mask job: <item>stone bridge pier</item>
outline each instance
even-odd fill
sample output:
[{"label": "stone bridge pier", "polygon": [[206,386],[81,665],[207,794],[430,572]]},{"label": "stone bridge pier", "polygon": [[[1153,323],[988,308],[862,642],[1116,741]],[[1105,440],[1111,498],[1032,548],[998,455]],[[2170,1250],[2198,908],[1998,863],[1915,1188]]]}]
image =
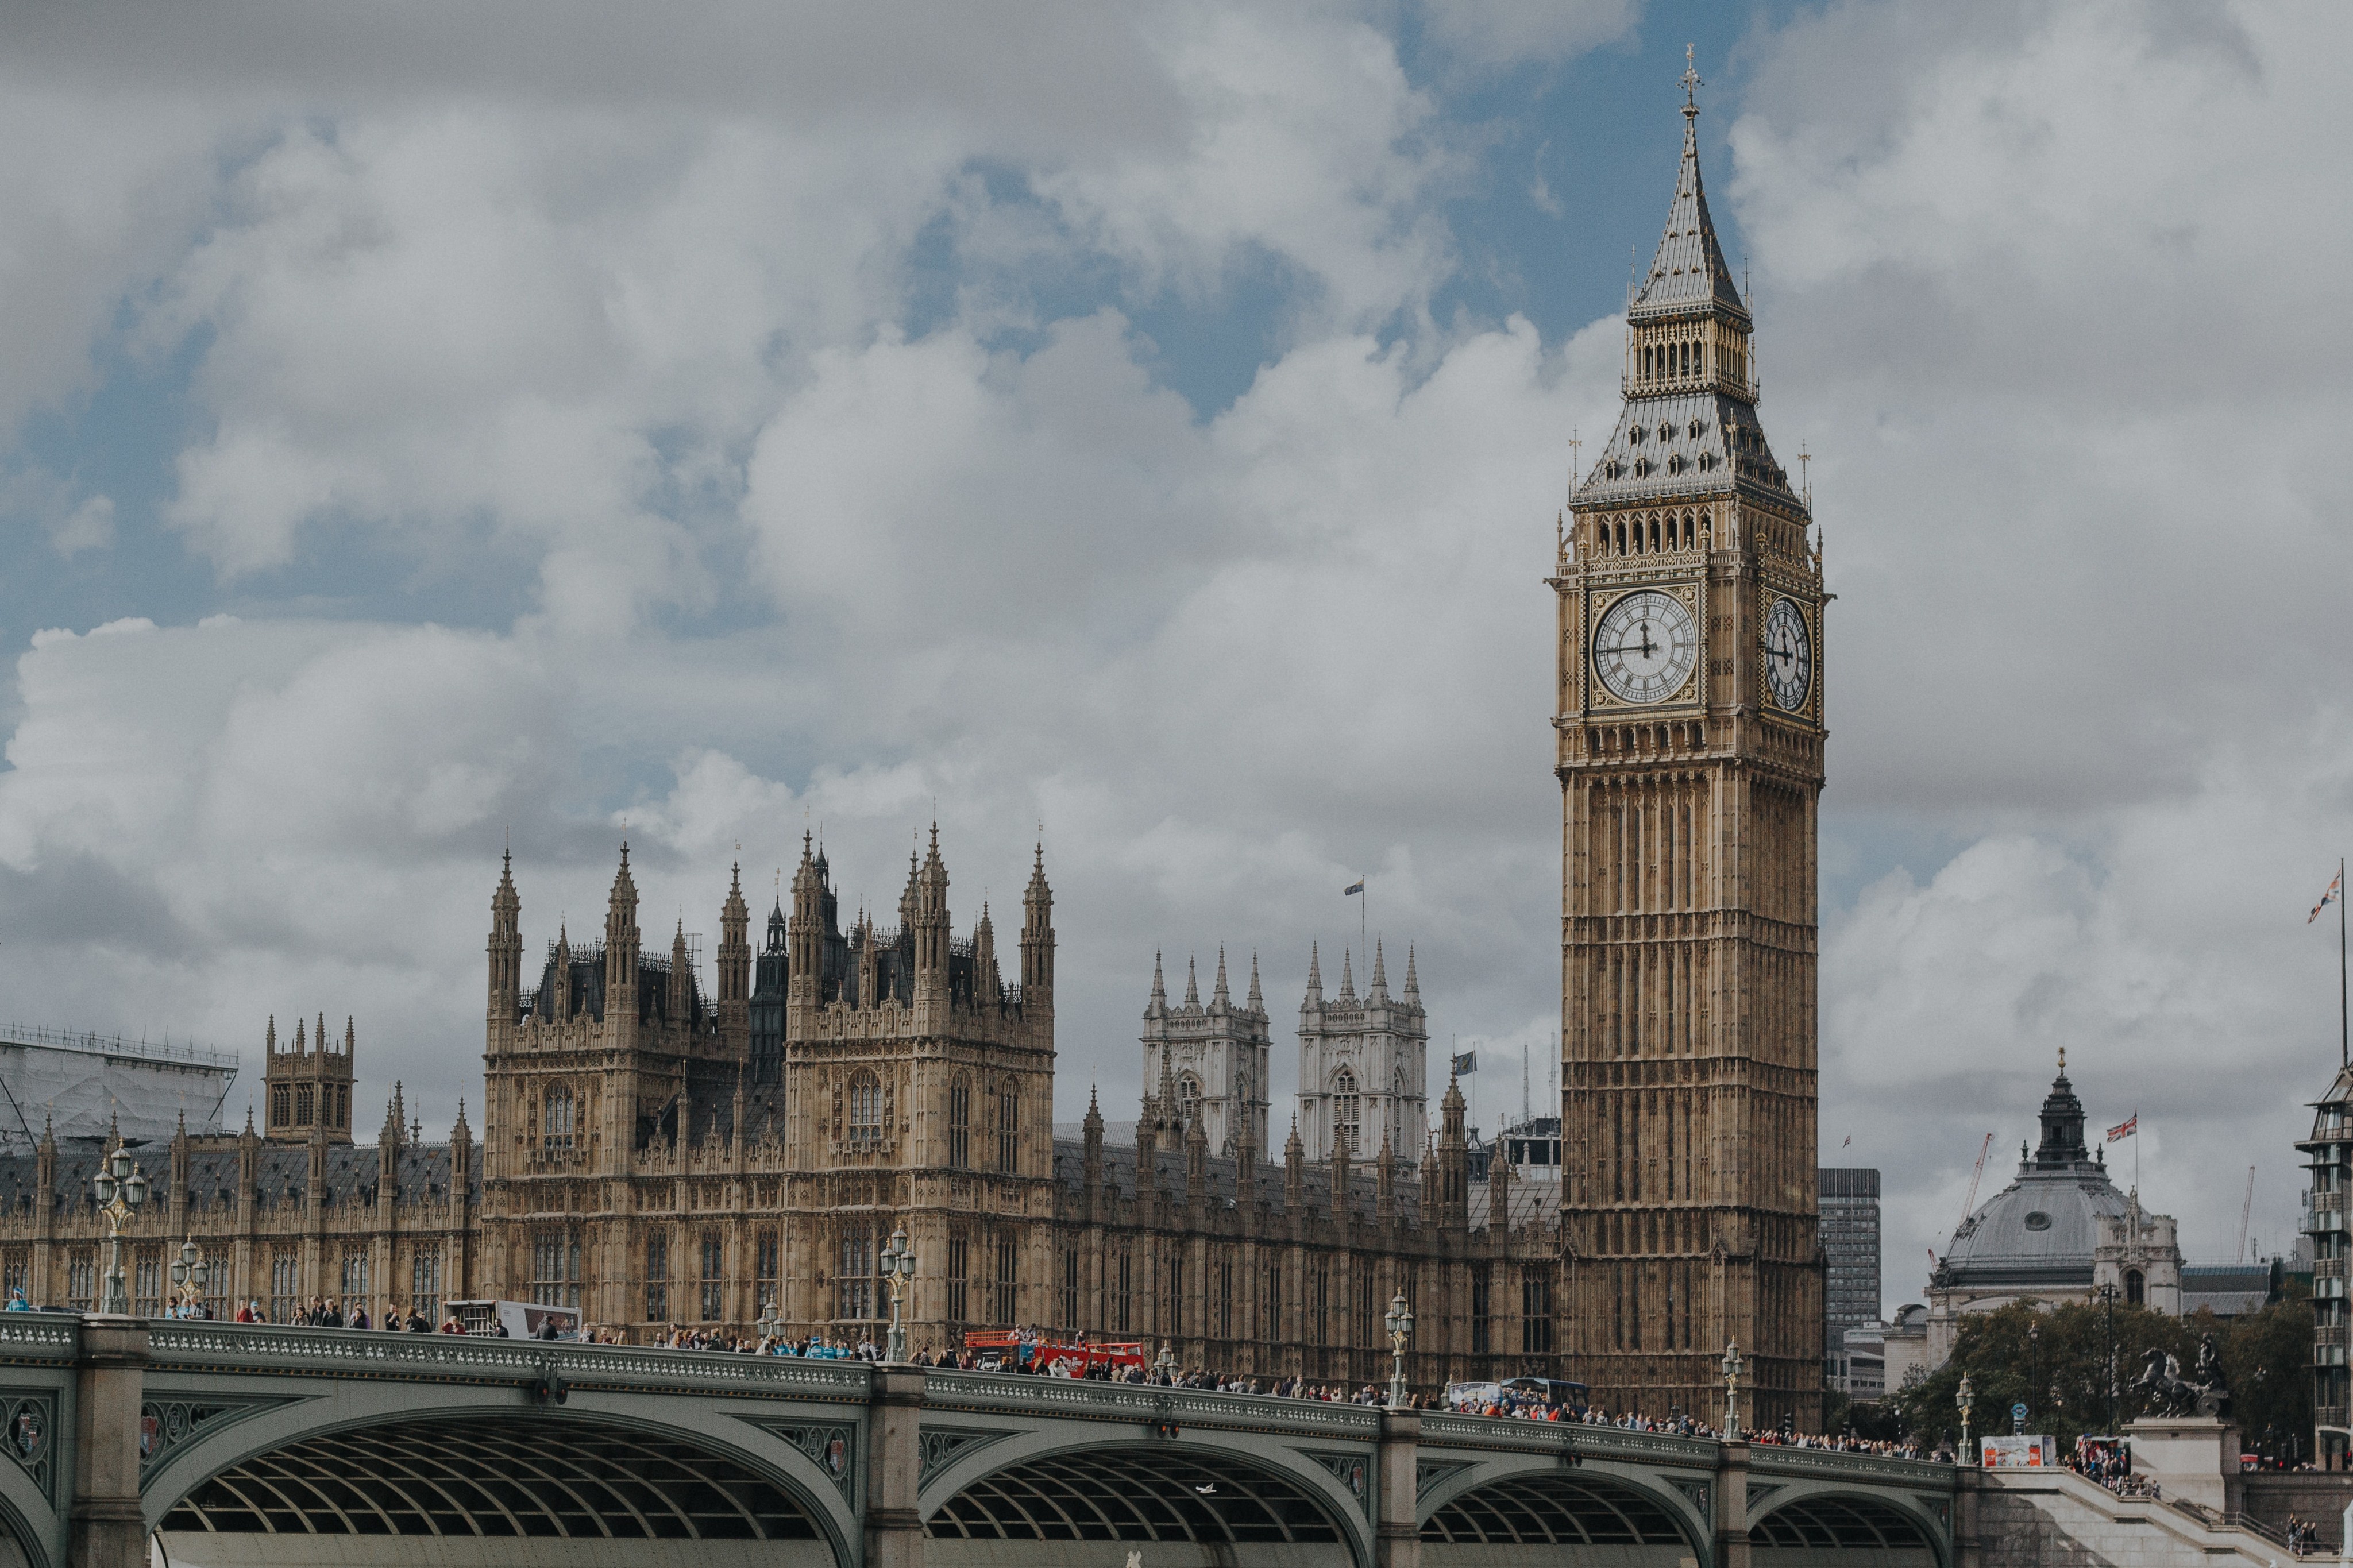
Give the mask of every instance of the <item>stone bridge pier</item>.
[{"label": "stone bridge pier", "polygon": [[1952,1467],[1586,1427],[1140,1386],[777,1357],[24,1312],[0,1315],[0,1568],[447,1567],[625,1563],[627,1568],[1122,1568],[1132,1551],[1150,1568],[1520,1568],[1571,1562],[1592,1568],[1965,1568],[1951,1545],[1957,1482]]}]

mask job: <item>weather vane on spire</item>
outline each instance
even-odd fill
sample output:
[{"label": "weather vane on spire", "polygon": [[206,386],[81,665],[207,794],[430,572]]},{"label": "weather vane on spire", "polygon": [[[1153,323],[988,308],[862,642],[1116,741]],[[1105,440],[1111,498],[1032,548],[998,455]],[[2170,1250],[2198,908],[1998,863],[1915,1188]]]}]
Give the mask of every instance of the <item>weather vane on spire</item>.
[{"label": "weather vane on spire", "polygon": [[1696,117],[1695,91],[1698,87],[1704,85],[1704,80],[1697,74],[1694,58],[1695,46],[1686,43],[1686,70],[1679,79],[1686,91],[1686,104],[1684,111],[1687,117]]}]

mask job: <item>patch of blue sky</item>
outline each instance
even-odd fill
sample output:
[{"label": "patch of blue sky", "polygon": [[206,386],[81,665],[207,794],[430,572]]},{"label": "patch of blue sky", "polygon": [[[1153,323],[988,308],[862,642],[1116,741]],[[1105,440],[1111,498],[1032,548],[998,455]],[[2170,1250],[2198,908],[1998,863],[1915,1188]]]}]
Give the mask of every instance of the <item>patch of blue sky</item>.
[{"label": "patch of blue sky", "polygon": [[1745,253],[1736,216],[1725,196],[1733,165],[1725,137],[1737,112],[1747,41],[1796,5],[1652,5],[1630,34],[1558,66],[1533,65],[1472,79],[1412,28],[1400,34],[1400,57],[1411,79],[1439,97],[1451,136],[1477,153],[1475,177],[1448,195],[1442,208],[1460,254],[1460,266],[1432,300],[1433,312],[1442,321],[1462,313],[1480,322],[1525,314],[1551,343],[1624,308],[1631,270],[1649,262],[1670,204],[1682,143],[1680,78],[1688,44],[1704,83],[1699,93],[1702,167],[1710,185],[1712,216],[1736,272]]}]

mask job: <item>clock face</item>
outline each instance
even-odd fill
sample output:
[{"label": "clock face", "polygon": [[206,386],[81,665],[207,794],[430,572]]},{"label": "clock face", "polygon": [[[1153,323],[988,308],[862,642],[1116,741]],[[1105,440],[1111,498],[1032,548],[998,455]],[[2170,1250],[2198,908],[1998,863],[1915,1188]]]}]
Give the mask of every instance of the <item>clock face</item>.
[{"label": "clock face", "polygon": [[1801,710],[1809,697],[1812,676],[1812,652],[1807,621],[1795,603],[1788,598],[1775,597],[1767,610],[1765,627],[1765,671],[1768,689],[1776,703],[1785,710]]},{"label": "clock face", "polygon": [[1609,690],[1624,701],[1643,704],[1660,702],[1683,688],[1697,662],[1697,628],[1692,614],[1680,599],[1657,590],[1641,590],[1617,598],[1601,616],[1594,636],[1592,658],[1597,675]]}]

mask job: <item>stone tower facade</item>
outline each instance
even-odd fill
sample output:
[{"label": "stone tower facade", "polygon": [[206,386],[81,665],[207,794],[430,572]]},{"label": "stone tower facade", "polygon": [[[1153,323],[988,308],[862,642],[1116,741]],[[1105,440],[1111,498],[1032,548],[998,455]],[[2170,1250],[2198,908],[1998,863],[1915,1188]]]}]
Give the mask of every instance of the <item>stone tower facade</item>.
[{"label": "stone tower facade", "polygon": [[1399,1159],[1412,1160],[1427,1142],[1427,1019],[1419,994],[1413,953],[1409,952],[1402,994],[1392,999],[1388,988],[1384,956],[1377,942],[1366,993],[1360,998],[1354,988],[1351,955],[1345,952],[1338,994],[1328,1000],[1324,994],[1319,952],[1312,949],[1310,972],[1300,1016],[1299,1121],[1307,1160],[1323,1164],[1342,1157],[1364,1163],[1387,1149]]},{"label": "stone tower facade", "polygon": [[281,1047],[272,1016],[266,1037],[264,1081],[265,1136],[272,1142],[297,1142],[322,1139],[329,1143],[352,1143],[352,1096],[354,1030],[349,1018],[341,1042],[332,1039],[322,1014],[311,1030],[298,1018],[292,1043]]},{"label": "stone tower facade", "polygon": [[1704,201],[1687,72],[1684,143],[1669,218],[1651,268],[1630,300],[1622,415],[1599,459],[1574,490],[1557,563],[1557,773],[1563,788],[1562,1078],[1569,1372],[1610,1408],[1720,1408],[1719,1358],[1736,1342],[1746,1363],[1744,1421],[1768,1426],[1788,1414],[1809,1431],[1820,1419],[1825,1277],[1817,1232],[1816,809],[1824,776],[1821,559],[1809,544],[1810,509],[1773,455],[1758,422],[1751,314],[1731,279]]},{"label": "stone tower facade", "polygon": [[1204,1006],[1189,961],[1184,1002],[1170,1008],[1157,956],[1143,1032],[1145,1096],[1138,1139],[1154,1138],[1160,1148],[1176,1151],[1193,1124],[1201,1126],[1208,1148],[1221,1157],[1250,1161],[1267,1157],[1271,1035],[1255,956],[1246,999],[1237,1006],[1230,996],[1224,953],[1220,950],[1211,1000]]}]

